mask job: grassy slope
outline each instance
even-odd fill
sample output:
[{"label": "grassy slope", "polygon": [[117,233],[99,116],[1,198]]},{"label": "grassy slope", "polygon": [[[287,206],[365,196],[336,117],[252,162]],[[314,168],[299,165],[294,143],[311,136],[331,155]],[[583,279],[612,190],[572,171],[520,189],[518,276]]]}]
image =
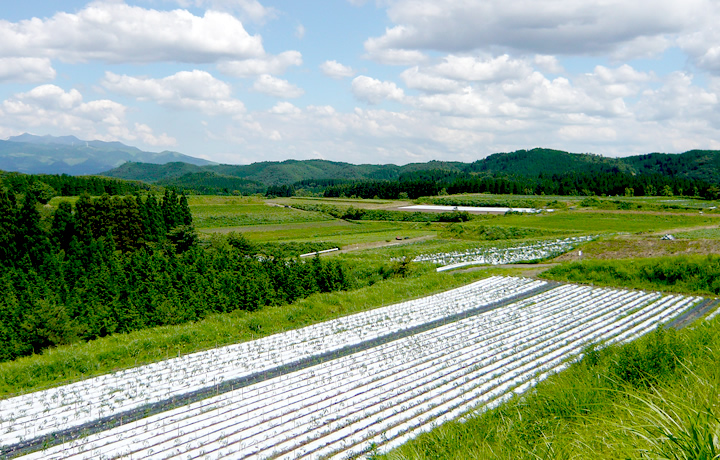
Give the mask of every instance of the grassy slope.
[{"label": "grassy slope", "polygon": [[692,255],[690,256],[664,257],[634,260],[588,260],[561,265],[550,269],[542,274],[542,278],[575,283],[590,283],[603,286],[623,286],[639,289],[686,293],[708,296],[720,295],[720,258],[716,255]]}]

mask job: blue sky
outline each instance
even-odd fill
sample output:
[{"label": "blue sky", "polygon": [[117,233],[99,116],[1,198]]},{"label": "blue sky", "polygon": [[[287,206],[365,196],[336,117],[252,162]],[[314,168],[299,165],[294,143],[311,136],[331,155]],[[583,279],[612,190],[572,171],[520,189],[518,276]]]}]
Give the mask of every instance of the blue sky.
[{"label": "blue sky", "polygon": [[720,7],[715,0],[637,0],[630,2],[615,0],[342,0],[112,0],[55,2],[29,0],[6,3],[0,13],[0,139],[28,132],[40,135],[74,135],[83,139],[117,140],[150,151],[173,150],[223,163],[245,164],[257,161],[318,158],[355,163],[404,163],[434,160],[472,161],[496,152],[537,147],[620,156],[660,151],[674,153],[694,149],[720,149],[720,27]]}]

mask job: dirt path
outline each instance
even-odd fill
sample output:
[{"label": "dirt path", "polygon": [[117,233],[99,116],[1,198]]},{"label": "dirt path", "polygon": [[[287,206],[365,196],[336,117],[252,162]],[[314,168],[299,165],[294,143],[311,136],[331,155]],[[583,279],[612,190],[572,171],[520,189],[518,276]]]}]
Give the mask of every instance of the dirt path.
[{"label": "dirt path", "polygon": [[389,242],[385,241],[353,244],[342,247],[341,250],[326,254],[334,254],[352,252],[354,251],[370,249],[408,244],[428,240],[436,237],[436,235],[427,235],[419,237],[411,238],[400,240],[394,240]]},{"label": "dirt path", "polygon": [[640,214],[666,216],[697,216],[701,214],[708,217],[720,217],[717,212],[713,212],[705,210],[699,210],[696,212],[690,212],[686,211],[680,212],[665,211],[645,210],[628,210],[608,209],[586,208],[577,208],[573,210],[573,212],[586,213],[599,213],[622,214]]},{"label": "dirt path", "polygon": [[511,264],[489,265],[476,266],[459,270],[453,270],[452,273],[460,273],[484,270],[495,268],[513,268],[518,269],[522,272],[522,276],[532,278],[536,277],[539,273],[543,272],[559,264],[560,263],[545,263],[541,264]]}]

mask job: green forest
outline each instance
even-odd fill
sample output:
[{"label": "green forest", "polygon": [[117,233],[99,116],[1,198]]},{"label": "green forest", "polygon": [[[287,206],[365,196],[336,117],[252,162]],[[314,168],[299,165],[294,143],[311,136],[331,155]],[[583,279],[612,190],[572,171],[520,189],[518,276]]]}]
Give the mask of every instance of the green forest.
[{"label": "green forest", "polygon": [[39,352],[46,348],[151,327],[197,321],[212,313],[259,309],[264,306],[286,304],[315,292],[326,292],[348,288],[350,282],[341,263],[315,258],[309,261],[260,254],[241,237],[235,236],[209,246],[199,245],[185,196],[168,190],[159,198],[152,194],[143,197],[132,195],[91,197],[85,193],[73,204],[62,200],[52,214],[43,218],[36,194],[29,192],[20,201],[15,194],[0,190],[0,291],[0,362]]}]

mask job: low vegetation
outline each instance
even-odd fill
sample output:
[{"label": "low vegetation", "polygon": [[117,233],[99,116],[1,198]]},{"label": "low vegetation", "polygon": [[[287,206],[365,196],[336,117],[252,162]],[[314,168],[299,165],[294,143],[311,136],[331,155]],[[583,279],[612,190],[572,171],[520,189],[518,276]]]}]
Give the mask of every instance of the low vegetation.
[{"label": "low vegetation", "polygon": [[694,293],[702,295],[720,295],[720,259],[718,255],[711,254],[704,256],[698,255],[641,259],[611,260],[587,260],[560,265],[552,268],[541,275],[543,278],[576,283],[591,283],[604,286],[621,286],[640,289],[687,293]]}]

